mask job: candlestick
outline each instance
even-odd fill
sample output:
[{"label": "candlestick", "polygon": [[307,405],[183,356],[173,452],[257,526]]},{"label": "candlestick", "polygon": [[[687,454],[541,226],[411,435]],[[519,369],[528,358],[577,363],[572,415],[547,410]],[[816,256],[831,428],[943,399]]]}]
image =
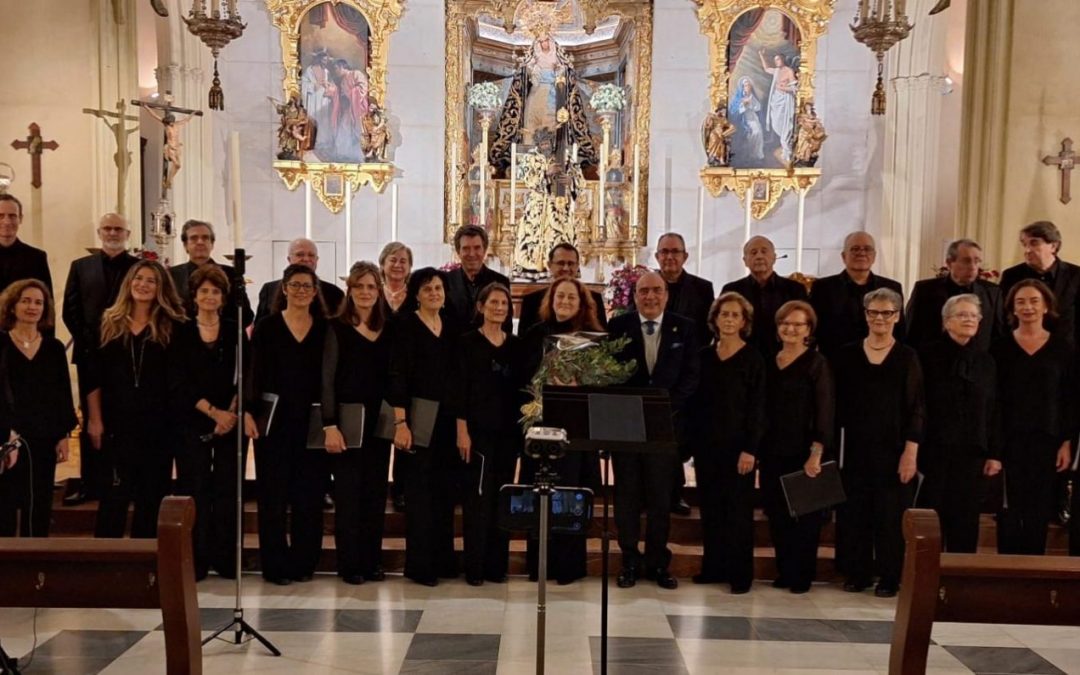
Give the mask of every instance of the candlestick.
[{"label": "candlestick", "polygon": [[309,239],[312,237],[312,193],[310,180],[305,182],[305,237]]},{"label": "candlestick", "polygon": [[452,146],[451,151],[451,168],[450,173],[451,183],[449,220],[451,224],[459,223],[458,208],[458,145],[455,141]]},{"label": "candlestick", "polygon": [[239,139],[238,131],[231,131],[230,136],[229,152],[230,158],[230,175],[232,216],[234,248],[243,248],[243,228],[241,208],[242,206],[241,195]]},{"label": "candlestick", "polygon": [[394,183],[391,187],[391,241],[398,241],[398,185]]},{"label": "candlestick", "polygon": [[805,212],[805,200],[807,192],[809,188],[798,190],[797,228],[796,231],[796,267],[795,271],[801,273],[803,270],[803,260]]},{"label": "candlestick", "polygon": [[517,149],[518,145],[515,141],[511,146],[510,188],[510,225],[512,226],[516,223],[515,214],[516,198],[517,176]]},{"label": "candlestick", "polygon": [[640,146],[635,142],[633,156],[633,187],[631,221],[631,237],[636,241],[639,228],[639,197],[642,187],[640,184]]},{"label": "candlestick", "polygon": [[745,206],[744,245],[751,238],[752,234],[751,223],[752,191],[752,187],[748,185],[745,197]]},{"label": "candlestick", "polygon": [[345,270],[351,269],[352,245],[352,222],[351,203],[352,193],[351,182],[347,180],[345,182]]},{"label": "candlestick", "polygon": [[704,221],[705,199],[705,190],[703,186],[699,186],[698,190],[699,194],[698,205],[697,250],[696,271],[700,277],[702,271],[704,240]]},{"label": "candlestick", "polygon": [[602,135],[602,140],[599,169],[599,203],[598,224],[597,231],[598,239],[603,243],[606,239],[606,187],[607,157],[609,152],[610,134],[610,130],[611,122],[606,117],[601,119]]}]

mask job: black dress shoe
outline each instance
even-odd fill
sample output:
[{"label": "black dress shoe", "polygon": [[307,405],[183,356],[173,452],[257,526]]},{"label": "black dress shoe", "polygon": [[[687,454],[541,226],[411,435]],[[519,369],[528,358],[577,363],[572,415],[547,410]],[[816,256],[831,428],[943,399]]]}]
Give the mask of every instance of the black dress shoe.
[{"label": "black dress shoe", "polygon": [[750,592],[753,585],[749,584],[747,585],[731,585],[730,590],[731,595],[740,595],[745,594]]},{"label": "black dress shoe", "polygon": [[804,594],[810,591],[811,586],[807,584],[808,585],[791,586],[789,590],[792,594]]},{"label": "black dress shoe", "polygon": [[313,574],[300,574],[293,577],[293,580],[299,582],[304,583],[309,582],[313,580]]},{"label": "black dress shoe", "polygon": [[349,574],[347,575],[343,575],[342,580],[343,578],[344,583],[351,585],[361,585],[365,583],[365,579],[362,575],[358,574]]},{"label": "black dress shoe", "polygon": [[410,577],[414,582],[427,587],[436,587],[438,584],[438,578],[420,578]]},{"label": "black dress shoe", "polygon": [[62,502],[63,506],[77,506],[88,501],[88,494],[81,488],[80,488],[63,497]]},{"label": "black dress shoe", "polygon": [[850,593],[860,593],[867,589],[870,585],[869,583],[855,580],[849,580],[844,583],[843,588],[844,591]]},{"label": "black dress shoe", "polygon": [[384,581],[386,577],[385,572],[381,566],[377,566],[372,570],[364,576],[367,581],[378,582]]},{"label": "black dress shoe", "polygon": [[619,573],[617,579],[617,586],[620,588],[630,588],[636,586],[637,576],[637,572],[635,568],[631,567],[624,567]]},{"label": "black dress shoe", "polygon": [[469,586],[473,586],[475,587],[484,585],[484,579],[480,577],[473,577],[466,574],[466,582]]},{"label": "black dress shoe", "polygon": [[676,578],[670,574],[667,568],[657,568],[651,576],[656,582],[659,587],[669,590],[677,589],[678,585],[678,582]]},{"label": "black dress shoe", "polygon": [[785,579],[777,577],[771,584],[773,588],[783,589],[787,589],[791,586]]},{"label": "black dress shoe", "polygon": [[883,598],[891,598],[897,595],[898,590],[897,586],[881,584],[879,583],[875,589],[874,594],[876,597]]},{"label": "black dress shoe", "polygon": [[691,515],[691,508],[685,500],[680,498],[673,503],[670,510],[672,514],[683,516],[687,516]]},{"label": "black dress shoe", "polygon": [[484,580],[493,583],[501,584],[507,582],[508,578],[505,574],[500,575],[492,574],[487,574],[484,576]]},{"label": "black dress shoe", "polygon": [[280,586],[287,586],[292,584],[292,579],[287,578],[283,577],[279,578],[271,577],[264,577],[264,580],[270,583]]}]

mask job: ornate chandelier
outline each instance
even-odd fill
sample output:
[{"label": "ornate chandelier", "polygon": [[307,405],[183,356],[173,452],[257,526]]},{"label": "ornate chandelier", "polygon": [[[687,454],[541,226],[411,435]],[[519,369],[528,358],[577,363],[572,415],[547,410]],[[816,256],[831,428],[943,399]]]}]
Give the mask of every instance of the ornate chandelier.
[{"label": "ornate chandelier", "polygon": [[878,75],[875,90],[872,96],[871,115],[881,115],[885,114],[886,94],[883,83],[884,55],[893,45],[907,37],[913,25],[908,23],[906,13],[906,0],[858,0],[858,14],[850,27],[856,40],[867,47],[876,54]]},{"label": "ornate chandelier", "polygon": [[[234,40],[241,36],[246,26],[242,21],[237,10],[237,0],[194,0],[188,16],[184,20],[190,32],[210,48],[214,59],[214,75],[209,95],[209,108],[216,110],[224,110],[224,96],[219,76],[217,60],[221,49]],[[210,11],[208,15],[205,10],[208,3]]]}]

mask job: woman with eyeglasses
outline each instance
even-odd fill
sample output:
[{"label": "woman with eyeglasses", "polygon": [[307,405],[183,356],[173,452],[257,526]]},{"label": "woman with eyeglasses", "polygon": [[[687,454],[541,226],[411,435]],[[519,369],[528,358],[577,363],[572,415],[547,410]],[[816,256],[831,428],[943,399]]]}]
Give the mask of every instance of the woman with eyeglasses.
[{"label": "woman with eyeglasses", "polygon": [[919,351],[919,359],[924,373],[926,416],[924,440],[918,454],[918,468],[926,476],[917,496],[918,507],[935,509],[939,514],[944,551],[949,552],[975,552],[978,540],[980,507],[983,498],[984,476],[996,476],[1001,467],[992,429],[995,412],[997,374],[993,357],[979,349],[975,339],[982,319],[980,298],[974,294],[959,294],[948,299],[941,310],[945,336],[940,340],[925,344]]},{"label": "woman with eyeglasses", "polygon": [[[392,339],[387,328],[388,313],[379,268],[371,262],[361,261],[352,266],[347,281],[347,293],[338,315],[330,322],[323,358],[322,394],[321,403],[325,439],[335,491],[335,534],[338,574],[348,584],[357,585],[369,581],[381,581],[386,577],[381,565],[381,555],[390,453],[389,442],[375,437],[380,407],[386,395]],[[362,439],[345,439],[340,428],[339,403],[364,405],[364,427]]]},{"label": "woman with eyeglasses", "polygon": [[796,594],[808,592],[816,574],[817,550],[823,518],[821,514],[810,514],[797,518],[790,516],[780,479],[783,475],[801,470],[811,477],[819,476],[824,453],[830,446],[834,423],[835,395],[832,375],[826,359],[813,347],[812,338],[816,325],[816,314],[808,302],[797,300],[784,303],[775,315],[781,346],[780,352],[766,363],[766,416],[768,424],[763,442],[760,463],[760,479],[776,555],[778,577],[773,583],[774,587],[787,589]]},{"label": "woman with eyeglasses", "polygon": [[912,503],[916,484],[918,446],[922,439],[925,417],[922,374],[916,352],[895,340],[894,329],[899,321],[902,299],[893,289],[882,288],[867,292],[863,300],[868,331],[866,338],[840,348],[833,361],[837,384],[837,415],[844,439],[840,453],[842,474],[847,500],[840,508],[838,525],[851,548],[844,591],[861,592],[870,586],[876,562],[880,578],[874,593],[879,597],[894,597],[898,589],[903,557],[902,514]]},{"label": "woman with eyeglasses", "polygon": [[[312,580],[322,547],[322,506],[328,471],[327,453],[306,448],[312,404],[321,400],[322,358],[327,328],[318,280],[314,272],[306,265],[292,264],[284,270],[280,294],[276,299],[271,314],[257,324],[252,339],[251,375],[246,379],[245,432],[255,440],[255,466],[258,483],[259,543],[263,578],[279,585]],[[274,411],[268,428],[256,425],[256,416],[265,421],[270,406]],[[287,510],[290,524],[288,536],[286,532]]]},{"label": "woman with eyeglasses", "polygon": [[1053,512],[1056,489],[1056,473],[1066,471],[1071,466],[1071,443],[1076,437],[1076,368],[1074,346],[1053,325],[1057,317],[1053,292],[1040,280],[1028,279],[1019,282],[1010,289],[1005,304],[1006,315],[1013,330],[991,347],[998,374],[998,400],[1003,443],[1002,456],[1005,490],[1004,508],[998,518],[998,552],[1004,554],[1045,555],[1048,522]]},{"label": "woman with eyeglasses", "polygon": [[[391,317],[395,318],[403,312],[416,309],[406,307],[407,287],[413,264],[413,254],[409,246],[401,242],[395,241],[385,245],[379,255],[379,263],[383,285],[383,294]],[[402,468],[404,461],[402,451],[395,449],[393,453],[392,482],[390,489],[391,497],[394,508],[397,512],[405,512],[404,492],[404,472]]]}]

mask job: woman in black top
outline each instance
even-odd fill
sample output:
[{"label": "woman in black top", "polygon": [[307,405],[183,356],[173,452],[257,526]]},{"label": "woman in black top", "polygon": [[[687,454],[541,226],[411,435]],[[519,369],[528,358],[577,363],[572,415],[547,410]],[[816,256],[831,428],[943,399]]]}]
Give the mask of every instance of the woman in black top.
[{"label": "woman in black top", "polygon": [[995,476],[1001,468],[992,428],[995,412],[996,367],[990,355],[979,349],[975,340],[981,319],[981,302],[976,294],[960,294],[947,300],[942,309],[944,339],[926,344],[918,353],[925,380],[926,414],[925,440],[918,454],[918,464],[925,477],[917,499],[918,507],[936,509],[940,518],[944,551],[960,553],[975,552],[978,540],[980,506],[983,498],[984,476]]},{"label": "woman in black top", "polygon": [[816,323],[816,315],[808,303],[801,301],[788,301],[776,312],[776,321],[782,346],[780,352],[767,362],[767,393],[766,414],[768,422],[760,459],[761,482],[779,574],[773,585],[797,593],[807,593],[815,576],[818,544],[822,520],[821,514],[810,514],[797,518],[790,517],[780,480],[781,475],[802,470],[812,478],[820,473],[823,453],[830,445],[833,428],[835,403],[832,376],[825,358],[810,346]]},{"label": "woman in black top", "polygon": [[68,435],[77,424],[71,392],[70,378],[63,344],[55,338],[45,335],[54,325],[53,303],[47,287],[37,279],[25,279],[12,283],[0,297],[0,328],[7,332],[6,338],[0,340],[0,371],[3,375],[0,392],[14,413],[13,428],[24,440],[27,450],[14,470],[5,474],[0,491],[0,536],[15,536],[17,523],[22,536],[47,537],[49,528],[56,464],[68,459]]},{"label": "woman in black top", "polygon": [[841,468],[847,501],[839,510],[838,526],[852,549],[844,591],[860,592],[870,585],[876,558],[880,579],[874,593],[879,597],[894,597],[898,589],[903,557],[902,513],[913,504],[918,447],[922,440],[925,418],[922,373],[915,351],[897,342],[893,334],[902,308],[901,296],[891,289],[881,288],[867,293],[863,300],[869,330],[866,338],[839,348],[833,361],[837,384],[837,412],[844,437],[841,458]]},{"label": "woman in black top", "polygon": [[482,326],[460,337],[458,349],[459,358],[457,428],[457,446],[461,459],[467,465],[463,483],[463,510],[466,581],[477,587],[485,580],[501,583],[506,580],[509,538],[497,526],[498,491],[501,486],[512,481],[522,435],[517,425],[519,389],[515,376],[516,338],[502,329],[503,324],[512,307],[510,289],[494,281],[478,293],[477,311],[483,318]]},{"label": "woman in black top", "polygon": [[[582,331],[603,332],[598,320],[597,309],[591,295],[578,279],[564,278],[552,282],[542,300],[539,312],[540,322],[527,331],[522,342],[522,374],[527,384],[533,377],[540,365],[550,336]],[[549,539],[547,573],[563,586],[586,576],[586,540],[584,536],[564,534],[550,534]],[[600,490],[600,459],[596,454],[571,452],[550,464],[559,478],[559,484]],[[538,579],[538,539],[529,538],[527,552],[527,565],[531,581]],[[523,458],[521,474],[523,483],[533,483],[538,466],[534,460]]]},{"label": "woman in black top", "polygon": [[[238,332],[235,318],[223,316],[221,311],[228,298],[231,285],[224,271],[216,265],[207,263],[194,272],[190,279],[196,316],[177,331],[176,342],[186,382],[181,433],[182,451],[176,456],[178,492],[196,498],[196,522],[193,531],[196,579],[205,578],[211,564],[220,577],[235,577],[236,504],[237,464],[235,431],[237,423],[236,360]],[[248,352],[245,336],[244,354]]]},{"label": "woman in black top", "polygon": [[753,307],[742,295],[730,291],[719,296],[709,309],[708,324],[716,337],[716,342],[701,351],[701,383],[691,406],[697,429],[694,456],[700,502],[704,551],[701,571],[693,577],[694,583],[729,583],[733,594],[749,592],[753,578],[753,527],[755,466],[765,428],[765,363],[760,353],[746,342],[753,325]]},{"label": "woman in black top", "polygon": [[[246,410],[258,411],[265,408],[267,396],[278,398],[269,429],[259,429],[252,414],[245,411],[245,430],[255,441],[255,463],[258,483],[259,541],[263,578],[281,586],[312,579],[321,552],[323,496],[325,492],[328,468],[326,452],[306,449],[312,404],[321,399],[322,356],[327,327],[317,278],[309,267],[292,263],[284,270],[281,287],[282,293],[276,300],[273,313],[257,324],[252,339],[251,376],[246,379]],[[285,528],[287,508],[291,510],[289,538]]]},{"label": "woman in black top", "polygon": [[1005,311],[1013,330],[992,348],[998,371],[998,390],[1003,441],[1002,458],[1005,488],[1005,508],[999,516],[998,553],[1037,555],[1045,554],[1048,523],[1053,511],[1056,479],[1055,473],[1067,470],[1071,463],[1071,440],[1076,437],[1076,371],[1073,345],[1058,333],[1047,330],[1044,324],[1056,317],[1054,295],[1040,280],[1028,279],[1014,285],[1006,298]]},{"label": "woman in black top", "polygon": [[170,274],[157,261],[141,260],[129,270],[122,283],[115,303],[104,311],[101,329],[101,347],[93,357],[88,399],[89,417],[87,429],[94,451],[104,452],[112,474],[100,504],[95,531],[97,537],[121,537],[124,533],[129,503],[134,502],[131,536],[137,538],[155,538],[159,505],[169,488],[176,427],[175,420],[182,394],[183,378],[174,338],[179,327],[186,319]]},{"label": "woman in black top", "polygon": [[[325,439],[335,491],[335,533],[338,573],[346,583],[356,585],[368,581],[382,581],[385,577],[380,563],[390,455],[390,443],[375,436],[379,410],[388,386],[391,337],[387,329],[388,308],[385,302],[379,270],[373,263],[364,261],[352,265],[347,282],[347,294],[337,317],[330,322],[323,358],[322,409]],[[339,404],[362,404],[364,408],[364,437],[344,439],[340,429]]]},{"label": "woman in black top", "polygon": [[[402,242],[394,241],[385,245],[378,256],[383,286],[383,294],[389,309],[390,316],[395,317],[405,312],[414,311],[415,307],[407,307],[405,301],[407,297],[408,283],[413,264],[413,254],[410,248]],[[394,509],[399,512],[404,512],[404,474],[402,467],[404,463],[403,452],[395,448],[393,452],[392,483],[390,490]]]},{"label": "woman in black top", "polygon": [[[417,311],[403,314],[395,324],[395,341],[391,362],[389,402],[394,409],[396,427],[394,445],[406,452],[403,465],[406,475],[406,515],[407,519],[405,576],[423,585],[435,586],[440,578],[457,578],[457,566],[454,551],[454,489],[463,466],[455,447],[455,418],[451,402],[458,394],[453,382],[457,372],[456,330],[444,308],[446,274],[429,266],[415,272],[410,277],[407,303],[416,302]],[[430,443],[426,447],[414,446],[413,427],[418,421],[411,418],[410,408],[416,398],[439,404]]]}]

